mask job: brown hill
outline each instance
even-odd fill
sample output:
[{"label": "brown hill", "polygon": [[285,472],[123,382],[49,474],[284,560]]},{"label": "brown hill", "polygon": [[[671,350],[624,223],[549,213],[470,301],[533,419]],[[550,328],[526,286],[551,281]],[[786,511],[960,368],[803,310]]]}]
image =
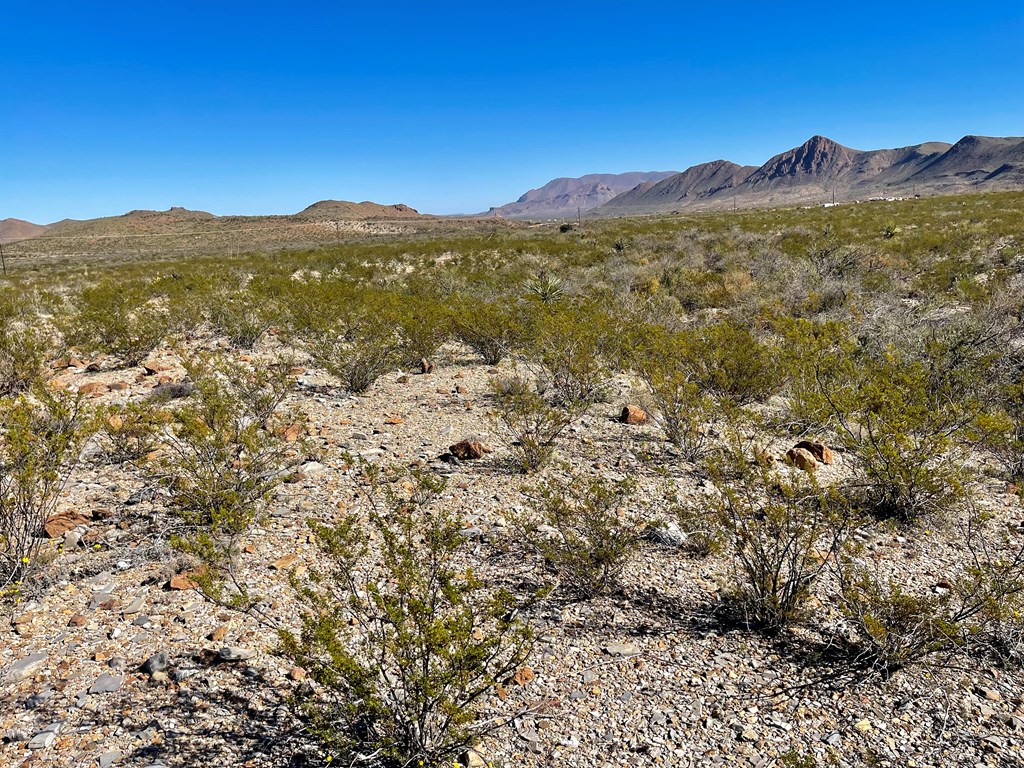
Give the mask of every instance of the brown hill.
[{"label": "brown hill", "polygon": [[0,220],[0,242],[10,242],[35,237],[45,232],[49,228],[45,225],[41,225],[19,219],[11,218]]},{"label": "brown hill", "polygon": [[528,191],[515,202],[491,209],[486,215],[516,219],[545,219],[576,215],[577,211],[590,211],[608,202],[621,193],[631,190],[638,184],[658,181],[674,175],[673,171],[657,172],[631,172],[619,174],[591,174],[576,178],[563,177],[554,179],[541,187]]},{"label": "brown hill", "polygon": [[334,219],[353,220],[376,219],[395,219],[418,218],[422,216],[418,211],[404,204],[384,205],[367,201],[358,203],[334,200],[324,200],[313,204],[297,214],[295,218],[306,220],[319,220]]},{"label": "brown hill", "polygon": [[864,151],[849,148],[818,134],[800,146],[774,156],[758,168],[741,167],[723,160],[699,165],[654,185],[641,185],[613,199],[593,212],[597,215],[621,215],[672,211],[681,207],[722,208],[738,204],[747,207],[817,203],[887,197],[942,194],[957,192],[1024,188],[1024,138],[965,137],[955,144],[933,142],[899,148]]}]

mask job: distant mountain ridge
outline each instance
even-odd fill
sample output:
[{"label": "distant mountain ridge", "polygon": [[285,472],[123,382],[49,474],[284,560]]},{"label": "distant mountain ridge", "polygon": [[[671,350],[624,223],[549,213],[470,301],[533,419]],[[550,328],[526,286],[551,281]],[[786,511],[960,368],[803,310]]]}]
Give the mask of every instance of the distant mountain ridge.
[{"label": "distant mountain ridge", "polygon": [[750,207],[831,202],[833,198],[838,202],[876,197],[893,197],[1024,188],[1024,138],[967,136],[954,144],[931,142],[900,148],[863,151],[847,147],[818,134],[801,145],[773,157],[760,167],[741,166],[722,160],[698,165],[654,184],[640,184],[590,212],[594,215],[605,216],[668,212],[686,208],[711,209],[737,206]]},{"label": "distant mountain ridge", "polygon": [[553,180],[539,188],[530,190],[515,202],[493,208],[484,215],[508,218],[556,218],[562,216],[575,216],[578,209],[585,212],[592,210],[642,183],[655,182],[674,175],[675,171],[655,172],[630,172],[618,174],[590,174],[576,178],[561,177]]}]

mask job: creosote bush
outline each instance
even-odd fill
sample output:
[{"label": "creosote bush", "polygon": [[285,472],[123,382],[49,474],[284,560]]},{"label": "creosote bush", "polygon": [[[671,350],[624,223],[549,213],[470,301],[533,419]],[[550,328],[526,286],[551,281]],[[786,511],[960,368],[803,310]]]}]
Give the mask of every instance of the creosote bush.
[{"label": "creosote bush", "polygon": [[275,489],[284,481],[291,466],[302,457],[300,451],[285,442],[269,420],[284,393],[274,388],[275,380],[264,388],[253,384],[267,376],[266,372],[240,371],[234,364],[207,359],[200,363],[189,363],[196,386],[191,399],[173,411],[173,419],[164,432],[163,447],[157,459],[146,467],[169,489],[172,506],[183,522],[183,530],[171,543],[199,559],[204,568],[197,578],[202,588],[213,596],[222,596],[224,579],[231,579],[236,592],[230,599],[245,600],[245,588],[233,579],[232,567],[240,539],[261,516]]},{"label": "creosote bush", "polygon": [[13,395],[27,390],[41,378],[46,358],[49,353],[49,345],[42,335],[27,325],[5,318],[0,320],[0,397]]},{"label": "creosote bush", "polygon": [[303,703],[315,733],[344,764],[365,763],[389,768],[450,765],[485,735],[508,723],[512,717],[493,710],[499,703],[493,694],[526,660],[530,644],[530,633],[516,618],[518,604],[511,594],[491,588],[459,559],[466,544],[459,521],[438,498],[444,487],[440,478],[419,474],[400,488],[377,477],[373,507],[347,516],[333,525],[309,521],[321,549],[321,568],[311,571],[305,580],[293,579],[304,609],[300,632],[282,631],[282,653],[309,671],[323,694]]},{"label": "creosote bush", "polygon": [[491,415],[492,422],[498,427],[500,436],[512,453],[514,463],[519,470],[529,473],[539,469],[549,462],[554,455],[558,438],[584,411],[580,403],[559,406],[551,403],[537,391],[536,384],[520,376],[491,382],[494,405]]},{"label": "creosote bush", "polygon": [[0,597],[17,597],[38,564],[44,522],[57,511],[60,495],[77,462],[81,448],[91,429],[91,422],[79,399],[52,393],[40,386],[32,395],[24,394],[15,399],[0,400]]},{"label": "creosote bush", "polygon": [[[534,516],[520,521],[526,537],[560,576],[561,584],[569,591],[588,597],[611,592],[619,588],[622,571],[639,546],[641,535],[635,521],[624,516],[623,506],[635,486],[630,480],[608,481],[600,478],[576,475],[563,479],[550,479],[540,484],[529,493]],[[538,525],[545,526],[547,530],[538,529]]]},{"label": "creosote bush", "polygon": [[725,533],[734,563],[735,586],[727,598],[743,623],[770,630],[776,630],[799,618],[804,604],[829,559],[837,553],[846,536],[848,513],[844,501],[835,490],[819,487],[812,475],[798,470],[778,470],[761,456],[749,461],[742,445],[734,444],[719,453],[708,467],[719,493],[710,497],[710,513]]}]

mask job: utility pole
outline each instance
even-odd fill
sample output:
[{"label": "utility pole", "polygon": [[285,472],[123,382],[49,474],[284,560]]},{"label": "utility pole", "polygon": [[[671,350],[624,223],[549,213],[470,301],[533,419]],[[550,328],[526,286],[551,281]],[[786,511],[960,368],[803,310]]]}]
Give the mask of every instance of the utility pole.
[{"label": "utility pole", "polygon": [[3,242],[0,238],[0,264],[2,264],[2,268],[3,274],[6,278],[7,274],[6,262],[3,249]]},{"label": "utility pole", "polygon": [[834,206],[836,201],[835,198],[835,187],[833,187],[832,192],[832,205]]},{"label": "utility pole", "polygon": [[334,224],[336,240],[336,246],[340,247],[340,233],[339,222],[335,220]]},{"label": "utility pole", "polygon": [[578,208],[577,213],[578,213],[577,217],[578,223],[578,227],[581,227],[581,208],[579,205]]}]

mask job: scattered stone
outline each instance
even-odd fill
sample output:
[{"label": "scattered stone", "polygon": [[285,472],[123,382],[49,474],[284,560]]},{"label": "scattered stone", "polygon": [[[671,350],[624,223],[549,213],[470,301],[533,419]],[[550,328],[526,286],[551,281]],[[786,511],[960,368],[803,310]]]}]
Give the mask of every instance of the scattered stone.
[{"label": "scattered stone", "polygon": [[307,672],[300,667],[294,667],[289,670],[288,675],[289,678],[294,681],[300,681],[304,680],[307,676]]},{"label": "scattered stone", "polygon": [[98,397],[109,392],[109,387],[105,384],[98,382],[89,382],[80,386],[78,390],[80,395]]},{"label": "scattered stone", "polygon": [[191,572],[183,572],[172,577],[168,583],[169,589],[182,591],[194,589],[199,585],[191,578],[194,574]]},{"label": "scattered stone", "polygon": [[48,725],[34,736],[28,743],[28,748],[32,750],[44,749],[50,747],[54,742],[61,731],[63,726],[63,721],[58,721]]},{"label": "scattered stone", "polygon": [[644,530],[644,536],[647,540],[660,545],[674,548],[678,548],[684,546],[688,538],[686,534],[675,521],[660,521],[648,525]]},{"label": "scattered stone", "polygon": [[819,462],[823,464],[830,465],[834,463],[834,455],[831,449],[823,443],[806,440],[801,440],[793,448],[806,450]]},{"label": "scattered stone", "polygon": [[420,369],[422,374],[429,374],[433,372],[434,368],[434,364],[429,360],[423,357],[420,362]]},{"label": "scattered stone", "polygon": [[208,636],[209,639],[215,642],[221,642],[227,635],[228,631],[228,627],[225,623],[215,628]]},{"label": "scattered stone", "polygon": [[64,536],[69,531],[83,525],[87,525],[90,521],[87,517],[77,512],[69,511],[53,515],[46,519],[43,525],[43,528],[47,536],[52,539]]},{"label": "scattered stone", "polygon": [[275,570],[284,570],[290,567],[298,559],[298,555],[292,552],[291,554],[285,555],[279,558],[272,564],[271,568]]},{"label": "scattered stone", "polygon": [[82,614],[75,614],[69,619],[68,626],[75,627],[79,627],[83,626],[88,623],[88,617]]},{"label": "scattered stone", "polygon": [[224,646],[217,653],[219,660],[227,662],[237,662],[244,661],[250,658],[254,655],[253,651],[240,647]]},{"label": "scattered stone", "polygon": [[449,446],[449,453],[456,458],[462,461],[480,459],[488,452],[485,446],[478,441],[472,441],[464,440]]},{"label": "scattered stone", "polygon": [[997,690],[980,686],[976,686],[975,692],[989,701],[998,702],[1002,700],[1002,696]]},{"label": "scattered stone", "polygon": [[109,768],[116,762],[121,759],[121,752],[116,751],[115,751],[101,753],[97,758],[98,768]]},{"label": "scattered stone", "polygon": [[786,457],[789,462],[801,470],[808,472],[812,472],[816,470],[817,466],[817,461],[810,451],[804,448],[794,447],[787,452]]},{"label": "scattered stone", "polygon": [[10,665],[4,675],[3,680],[7,682],[16,682],[30,677],[44,665],[48,658],[48,654],[43,652],[32,653]]},{"label": "scattered stone", "polygon": [[94,694],[113,693],[120,689],[123,684],[125,679],[125,675],[112,675],[108,673],[102,673],[89,689],[88,694]]},{"label": "scattered stone", "polygon": [[872,726],[870,720],[866,719],[862,719],[854,724],[854,728],[860,732],[866,734],[872,730]]},{"label": "scattered stone", "polygon": [[524,686],[531,681],[535,679],[536,675],[532,668],[528,666],[525,666],[521,668],[514,674],[512,679],[517,685]]},{"label": "scattered stone", "polygon": [[604,652],[612,656],[630,656],[640,654],[642,650],[637,646],[630,643],[611,643],[603,647]]},{"label": "scattered stone", "polygon": [[634,405],[627,404],[623,408],[619,417],[619,421],[624,424],[631,425],[641,425],[647,423],[648,419],[648,414],[641,408]]},{"label": "scattered stone", "polygon": [[149,657],[140,667],[140,671],[151,676],[166,669],[168,664],[168,657],[166,653],[162,651]]}]

